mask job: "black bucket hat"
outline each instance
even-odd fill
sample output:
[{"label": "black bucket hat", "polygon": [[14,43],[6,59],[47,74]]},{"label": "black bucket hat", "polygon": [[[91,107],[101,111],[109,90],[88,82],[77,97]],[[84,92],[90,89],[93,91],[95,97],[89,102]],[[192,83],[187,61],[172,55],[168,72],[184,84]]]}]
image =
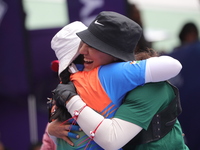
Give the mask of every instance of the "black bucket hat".
[{"label": "black bucket hat", "polygon": [[124,61],[130,61],[134,60],[134,56],[133,52],[142,34],[142,30],[140,26],[135,22],[127,17],[115,12],[107,11],[102,11],[89,26],[86,30],[77,33],[77,34],[81,40],[90,46],[102,52],[103,52],[120,59]]}]

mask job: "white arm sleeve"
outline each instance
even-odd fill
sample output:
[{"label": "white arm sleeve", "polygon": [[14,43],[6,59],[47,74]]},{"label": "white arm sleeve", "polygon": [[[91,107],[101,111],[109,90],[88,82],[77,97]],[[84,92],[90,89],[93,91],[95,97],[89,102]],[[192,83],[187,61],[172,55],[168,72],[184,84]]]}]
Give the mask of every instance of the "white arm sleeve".
[{"label": "white arm sleeve", "polygon": [[[107,150],[116,150],[121,148],[140,132],[142,128],[134,124],[117,118],[107,119],[102,116],[94,111],[94,110],[88,107],[85,107],[81,112],[78,117],[77,121],[79,125],[85,133],[89,136],[91,136],[89,131],[94,131],[99,124],[101,125],[98,127],[94,137],[94,141],[104,149]],[[74,96],[67,104],[66,106],[72,117],[75,110],[79,110],[85,106],[85,104],[81,99],[79,96]]]},{"label": "white arm sleeve", "polygon": [[174,77],[179,73],[182,68],[182,67],[181,63],[177,60],[169,56],[162,56],[158,57],[152,57],[148,59],[147,58],[146,66],[145,83],[152,82],[158,82],[168,80]]}]

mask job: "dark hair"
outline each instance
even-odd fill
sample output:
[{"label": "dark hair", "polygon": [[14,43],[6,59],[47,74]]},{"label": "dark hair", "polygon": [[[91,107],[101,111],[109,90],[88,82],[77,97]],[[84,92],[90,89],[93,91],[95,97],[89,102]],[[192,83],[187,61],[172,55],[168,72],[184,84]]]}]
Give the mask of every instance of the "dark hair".
[{"label": "dark hair", "polygon": [[137,6],[136,4],[133,4],[127,1],[126,4],[126,16],[131,19],[137,23],[142,27],[143,27],[141,18],[140,11]]},{"label": "dark hair", "polygon": [[142,60],[147,59],[151,57],[156,57],[160,55],[154,50],[155,49],[150,48],[150,46],[148,42],[145,42],[147,41],[143,39],[145,38],[141,38],[139,41],[137,46],[135,50],[134,51],[135,59],[138,60]]},{"label": "dark hair", "polygon": [[[63,84],[65,84],[69,82],[70,80],[70,75],[71,75],[69,71],[68,72],[68,68],[67,68],[61,72],[60,75],[60,79]],[[73,62],[73,63],[78,64],[83,64],[83,55],[79,55]]]},{"label": "dark hair", "polygon": [[151,57],[158,57],[159,55],[154,49],[147,47],[145,47],[145,51],[143,48],[142,52],[139,52],[135,54],[135,59],[138,60],[142,60],[147,59]]},{"label": "dark hair", "polygon": [[[70,118],[71,116],[68,111],[65,107],[66,106],[59,106],[58,108],[58,105],[55,109],[55,112],[54,110],[52,117],[51,115],[50,120],[54,120],[57,119],[62,122]],[[63,84],[67,84],[70,80],[70,74],[71,74],[68,70],[68,68],[67,68],[61,72],[60,75],[60,79],[62,83]],[[56,103],[55,101],[54,103]]]},{"label": "dark hair", "polygon": [[199,35],[198,30],[195,24],[191,22],[188,23],[186,23],[182,28],[179,34],[179,38],[182,44],[183,43],[184,43],[188,34],[190,33],[194,33],[197,37],[198,39],[198,33]]},{"label": "dark hair", "polygon": [[61,107],[57,107],[55,111],[51,117],[50,116],[50,120],[52,120],[59,119],[57,120],[62,122],[68,120],[70,117],[71,119],[71,116],[67,109],[63,106],[59,106]]},{"label": "dark hair", "polygon": [[[57,119],[62,122],[62,121],[66,121],[67,119],[71,118],[71,116],[67,109],[66,110],[65,106],[60,106],[56,108],[56,110],[51,117],[50,120],[54,120]],[[71,73],[68,71],[68,67],[60,73],[60,80],[62,84],[66,84],[70,81],[70,77]],[[73,61],[73,63],[78,64],[83,64],[83,57],[84,56],[80,55]]]},{"label": "dark hair", "polygon": [[69,69],[67,68],[61,72],[60,75],[60,79],[63,85],[64,84],[65,84],[69,82],[70,81],[70,77],[71,73],[67,70]]}]

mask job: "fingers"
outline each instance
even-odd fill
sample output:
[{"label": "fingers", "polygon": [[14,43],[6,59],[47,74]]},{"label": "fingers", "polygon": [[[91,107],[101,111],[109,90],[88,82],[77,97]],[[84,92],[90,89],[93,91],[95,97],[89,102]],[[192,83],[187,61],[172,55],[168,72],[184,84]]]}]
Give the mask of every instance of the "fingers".
[{"label": "fingers", "polygon": [[72,118],[68,120],[68,123],[72,124],[75,120],[76,119]]},{"label": "fingers", "polygon": [[80,127],[76,125],[70,125],[69,129],[70,127],[70,130],[75,131],[81,131]]},{"label": "fingers", "polygon": [[[80,136],[77,134],[71,132],[67,132],[67,136],[63,137],[62,139],[66,141],[66,142],[72,146],[74,146],[73,142],[68,138],[70,137],[71,138],[78,139]],[[80,127],[76,125],[71,125],[70,128],[71,126],[71,130],[78,131],[80,131]]]},{"label": "fingers", "polygon": [[71,132],[70,133],[69,131],[67,136],[73,138],[78,139],[79,137],[79,135]]},{"label": "fingers", "polygon": [[69,139],[69,137],[72,138],[76,139],[80,138],[80,135],[70,132],[71,131],[81,131],[80,127],[78,125],[62,124],[60,121],[56,120],[54,121],[48,125],[48,130],[49,134],[53,135],[59,138],[61,138],[65,141],[72,146],[74,146],[73,142]]},{"label": "fingers", "polygon": [[61,138],[69,144],[69,145],[74,146],[74,144],[69,138],[65,136],[66,137]]},{"label": "fingers", "polygon": [[[81,131],[80,127],[76,125],[70,125],[69,128],[70,131]],[[76,138],[75,139],[79,138],[79,135],[71,132],[68,132],[67,136],[72,138]]]}]

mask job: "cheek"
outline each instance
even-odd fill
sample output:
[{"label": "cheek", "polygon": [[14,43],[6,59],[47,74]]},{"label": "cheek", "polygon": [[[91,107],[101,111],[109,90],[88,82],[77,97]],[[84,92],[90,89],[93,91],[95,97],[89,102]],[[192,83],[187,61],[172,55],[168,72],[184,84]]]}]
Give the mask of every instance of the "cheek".
[{"label": "cheek", "polygon": [[94,61],[95,66],[105,65],[110,63],[114,61],[114,58],[113,57],[109,55],[96,50],[92,50],[94,51],[90,51],[90,53]]},{"label": "cheek", "polygon": [[114,58],[112,56],[105,54],[103,55],[102,55],[100,59],[101,63],[105,65],[106,64],[112,63],[114,60]]}]

